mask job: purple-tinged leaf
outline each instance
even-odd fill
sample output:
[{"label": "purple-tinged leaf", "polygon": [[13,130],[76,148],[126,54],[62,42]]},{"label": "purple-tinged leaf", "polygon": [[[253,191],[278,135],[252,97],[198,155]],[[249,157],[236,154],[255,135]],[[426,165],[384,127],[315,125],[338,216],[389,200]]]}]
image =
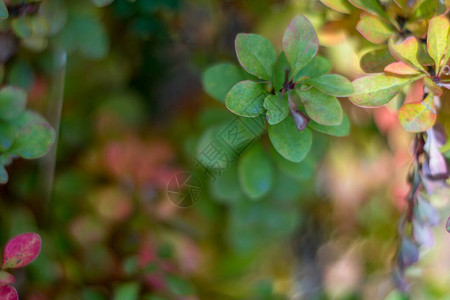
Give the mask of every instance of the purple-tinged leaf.
[{"label": "purple-tinged leaf", "polygon": [[297,106],[289,97],[289,111],[292,118],[298,130],[300,131],[304,130],[307,126],[310,120],[309,119],[306,115],[299,111]]},{"label": "purple-tinged leaf", "polygon": [[4,254],[3,269],[16,268],[24,267],[33,261],[39,254],[41,250],[41,239],[39,235],[35,233],[26,233],[19,235],[9,241],[5,248]]},{"label": "purple-tinged leaf", "polygon": [[449,232],[450,234],[450,217],[449,217],[446,223],[446,228],[447,232]]},{"label": "purple-tinged leaf", "polygon": [[420,224],[417,220],[413,220],[413,228],[415,241],[420,245],[428,248],[434,245],[434,240],[432,232],[430,227],[426,224]]},{"label": "purple-tinged leaf", "polygon": [[434,226],[438,224],[440,220],[439,214],[438,213],[434,207],[425,199],[426,195],[419,193],[417,197],[417,206],[415,206],[416,211],[416,216],[418,220],[421,224],[428,224],[432,226]]},{"label": "purple-tinged leaf", "polygon": [[392,274],[394,283],[397,288],[402,291],[405,292],[407,291],[409,287],[407,282],[402,273],[396,268]]},{"label": "purple-tinged leaf", "polygon": [[446,143],[445,131],[439,126],[435,126],[427,131],[427,140],[425,146],[424,145],[425,150],[428,154],[428,164],[431,177],[447,176],[448,172],[446,160],[443,154],[439,149],[441,147]]},{"label": "purple-tinged leaf", "polygon": [[419,257],[419,252],[418,248],[411,240],[407,238],[403,238],[401,244],[400,249],[398,254],[399,264],[400,268],[404,270],[406,268],[412,265],[418,261]]},{"label": "purple-tinged leaf", "polygon": [[4,287],[0,287],[0,299],[5,300],[19,300],[17,292],[15,288],[10,286],[2,286]]},{"label": "purple-tinged leaf", "polygon": [[15,279],[14,276],[4,271],[0,271],[0,287],[3,286],[8,285],[14,283]]}]

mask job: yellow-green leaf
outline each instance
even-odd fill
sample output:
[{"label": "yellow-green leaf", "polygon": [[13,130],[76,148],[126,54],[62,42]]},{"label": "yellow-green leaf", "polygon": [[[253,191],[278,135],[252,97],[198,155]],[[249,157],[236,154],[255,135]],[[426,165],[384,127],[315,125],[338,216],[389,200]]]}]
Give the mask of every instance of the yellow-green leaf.
[{"label": "yellow-green leaf", "polygon": [[416,37],[411,36],[406,39],[395,42],[393,38],[389,39],[388,45],[392,56],[398,60],[402,61],[421,71],[426,72],[420,63],[417,58],[419,47],[419,43]]},{"label": "yellow-green leaf", "polygon": [[382,17],[386,19],[388,19],[388,17],[382,7],[377,0],[349,0],[350,3],[354,5],[354,6],[372,14],[374,14]]},{"label": "yellow-green leaf", "polygon": [[334,10],[342,13],[349,14],[351,13],[351,7],[348,2],[348,0],[320,0],[323,4]]},{"label": "yellow-green leaf", "polygon": [[450,25],[449,21],[445,15],[441,15],[432,18],[429,23],[427,39],[427,48],[428,52],[435,62],[436,68],[436,73],[439,73],[440,68],[442,59],[446,50],[448,41],[448,36]]},{"label": "yellow-green leaf", "polygon": [[371,15],[363,15],[357,25],[356,28],[366,39],[373,43],[379,44],[384,42],[391,36],[393,32],[393,28],[378,17]]},{"label": "yellow-green leaf", "polygon": [[405,130],[412,132],[423,132],[427,130],[433,126],[436,121],[436,110],[432,92],[420,103],[412,103],[404,104],[400,109],[398,113],[399,119],[402,126]]},{"label": "yellow-green leaf", "polygon": [[378,107],[387,104],[403,87],[412,82],[421,78],[421,76],[409,77],[398,77],[381,74],[382,75],[372,75],[359,78],[353,81],[354,93],[349,97],[350,101],[359,106],[366,107]]},{"label": "yellow-green leaf", "polygon": [[345,97],[351,95],[353,92],[353,87],[351,83],[348,79],[341,75],[337,74],[327,74],[311,79],[305,81],[324,93],[332,96],[341,97]]}]

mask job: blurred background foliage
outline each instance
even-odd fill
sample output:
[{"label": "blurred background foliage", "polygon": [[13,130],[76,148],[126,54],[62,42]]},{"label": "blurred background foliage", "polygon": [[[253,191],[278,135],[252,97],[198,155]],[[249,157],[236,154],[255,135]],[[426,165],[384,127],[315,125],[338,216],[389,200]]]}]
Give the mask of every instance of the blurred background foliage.
[{"label": "blurred background foliage", "polygon": [[[205,173],[198,154],[227,126],[241,120],[226,110],[224,105],[208,96],[202,91],[201,74],[206,68],[218,62],[236,63],[233,40],[238,32],[255,32],[268,37],[280,51],[283,30],[295,15],[304,14],[314,24],[319,36],[320,54],[332,60],[332,72],[354,78],[363,74],[358,59],[373,46],[355,30],[359,11],[345,17],[328,9],[318,1],[288,0],[81,0],[5,1],[10,9],[10,17],[0,22],[0,59],[6,83],[23,87],[29,94],[29,107],[56,121],[58,113],[55,91],[65,80],[54,181],[45,159],[34,161],[16,160],[8,169],[11,181],[0,189],[0,246],[15,235],[24,232],[38,232],[43,238],[43,252],[33,264],[14,273],[21,299],[39,300],[50,299],[60,300],[209,299],[405,299],[393,289],[390,272],[397,245],[397,221],[404,205],[412,136],[404,132],[393,113],[385,108],[369,111],[353,106],[344,98],[341,102],[352,123],[350,136],[338,137],[316,134],[309,156],[299,164],[287,162],[272,149],[265,132],[257,131],[251,144],[242,154],[227,162],[222,171],[213,175]],[[435,228],[435,246],[422,252],[421,263],[407,272],[412,285],[411,299],[449,299],[450,238],[442,225]],[[201,189],[201,197],[191,208],[179,208],[169,199],[168,184],[180,171],[194,175]],[[245,169],[259,170],[262,164],[270,170],[272,180],[255,193],[245,181]],[[444,221],[449,213],[448,192],[432,199]],[[441,120],[450,133],[449,102],[444,99]]]}]

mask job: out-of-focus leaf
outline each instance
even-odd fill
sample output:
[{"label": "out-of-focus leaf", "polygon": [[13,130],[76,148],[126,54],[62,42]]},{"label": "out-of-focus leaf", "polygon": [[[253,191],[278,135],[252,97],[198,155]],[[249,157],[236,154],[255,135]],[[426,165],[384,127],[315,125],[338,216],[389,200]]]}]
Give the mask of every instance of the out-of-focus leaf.
[{"label": "out-of-focus leaf", "polygon": [[402,268],[406,268],[417,262],[419,257],[419,251],[417,246],[408,238],[404,237],[402,240],[399,251],[399,262]]},{"label": "out-of-focus leaf", "polygon": [[292,21],[284,33],[283,42],[283,48],[287,59],[292,69],[292,72],[294,76],[313,59],[317,52],[318,48],[318,39],[313,26],[303,15],[299,15]]},{"label": "out-of-focus leaf", "polygon": [[429,54],[435,62],[436,68],[436,73],[439,73],[441,62],[447,47],[447,42],[450,25],[449,21],[445,15],[433,17],[430,21],[429,24],[427,39],[427,49]]},{"label": "out-of-focus leaf", "polygon": [[15,288],[11,286],[2,286],[4,287],[0,287],[0,299],[5,300],[19,300],[17,292]]},{"label": "out-of-focus leaf", "polygon": [[330,8],[339,12],[347,14],[351,13],[351,11],[352,7],[349,4],[347,0],[321,0],[319,1]]},{"label": "out-of-focus leaf", "polygon": [[417,243],[421,246],[427,247],[431,247],[434,243],[434,240],[432,232],[430,226],[427,224],[422,224],[415,220],[413,221],[413,226],[414,238]]},{"label": "out-of-focus leaf", "polygon": [[49,151],[55,140],[56,135],[54,129],[49,125],[45,123],[32,123],[20,129],[16,136],[12,146],[8,151],[10,153],[16,154],[24,158],[29,159],[33,159],[38,158],[44,155]]},{"label": "out-of-focus leaf", "polygon": [[393,57],[408,64],[421,71],[426,72],[419,61],[418,62],[419,43],[416,37],[412,36],[402,40],[395,42],[393,38],[389,39],[388,45],[391,53]]},{"label": "out-of-focus leaf", "polygon": [[269,40],[262,36],[255,34],[241,34],[243,33],[237,35],[235,42],[236,53],[241,66],[249,73],[256,76],[261,79],[266,80],[271,80],[273,69],[277,59],[275,48]]},{"label": "out-of-focus leaf", "polygon": [[419,5],[414,11],[411,17],[410,16],[410,21],[415,21],[424,19],[428,19],[432,17],[437,14],[438,14],[440,8],[439,3],[441,1],[431,0],[422,0]]},{"label": "out-of-focus leaf", "polygon": [[238,83],[230,90],[226,96],[226,105],[229,110],[238,115],[246,117],[254,117],[260,115],[264,111],[263,104],[265,98],[267,94],[262,85],[252,81],[247,80]]},{"label": "out-of-focus leaf", "polygon": [[301,131],[298,130],[294,122],[291,118],[287,118],[278,124],[269,127],[268,131],[270,139],[275,149],[285,158],[291,161],[295,162],[299,162],[303,160],[309,151],[311,147],[312,141],[312,136],[311,131],[307,128]]},{"label": "out-of-focus leaf", "polygon": [[373,43],[378,44],[385,42],[393,33],[393,28],[389,25],[376,16],[370,15],[363,15],[357,25],[356,28],[366,39]]},{"label": "out-of-focus leaf", "polygon": [[286,94],[281,97],[277,95],[269,95],[265,98],[263,106],[267,110],[266,114],[266,118],[269,124],[273,125],[278,123],[285,119],[289,114],[288,96]]},{"label": "out-of-focus leaf", "polygon": [[311,78],[315,78],[326,74],[330,72],[331,68],[331,64],[329,60],[321,56],[315,56],[307,65],[298,72],[296,77],[294,81],[296,81],[302,77],[306,76],[307,77]]},{"label": "out-of-focus leaf", "polygon": [[355,80],[353,82],[354,93],[348,98],[356,105],[366,107],[378,107],[387,104],[403,87],[420,78],[416,77],[395,77],[382,74],[380,75],[371,75],[362,77]]},{"label": "out-of-focus leaf", "polygon": [[239,68],[232,64],[226,63],[221,63],[213,66],[209,68],[203,73],[202,80],[203,85],[205,92],[214,98],[222,102],[225,102],[226,95],[235,84],[241,81],[246,80],[243,75]]},{"label": "out-of-focus leaf", "polygon": [[0,165],[0,184],[4,184],[8,182],[8,174],[4,166],[2,165]]},{"label": "out-of-focus leaf", "polygon": [[4,258],[2,267],[3,269],[18,268],[23,267],[27,265],[37,258],[41,250],[41,239],[39,235],[35,233],[25,233],[15,237],[8,242],[5,248],[4,253]]},{"label": "out-of-focus leaf", "polygon": [[334,126],[328,126],[322,125],[317,123],[312,120],[309,122],[308,126],[312,129],[319,132],[330,135],[335,136],[341,137],[346,136],[350,133],[350,121],[347,115],[343,112],[343,116],[341,124]]},{"label": "out-of-focus leaf", "polygon": [[439,214],[433,206],[425,199],[425,195],[421,194],[419,194],[417,198],[417,204],[415,207],[415,214],[417,218],[417,220],[421,222],[421,224],[427,224],[431,226],[434,226],[438,224],[440,219]]},{"label": "out-of-focus leaf", "polygon": [[118,286],[114,291],[114,295],[113,299],[116,300],[121,300],[125,299],[130,300],[138,300],[139,298],[139,293],[140,287],[139,283],[135,282],[128,282],[130,283],[125,283]]},{"label": "out-of-focus leaf", "polygon": [[1,271],[0,269],[0,287],[3,286],[13,284],[15,280],[14,276],[4,271]]},{"label": "out-of-focus leaf", "polygon": [[378,2],[377,0],[349,0],[349,2],[353,4],[356,7],[366,11],[366,12],[380,16],[386,19],[388,19],[388,17],[381,6]]},{"label": "out-of-focus leaf", "polygon": [[261,146],[257,143],[256,143],[248,149],[240,158],[238,162],[238,172],[241,185],[245,193],[251,198],[256,199],[261,197],[269,191],[273,183],[274,171],[271,162]]},{"label": "out-of-focus leaf", "polygon": [[308,83],[315,87],[315,88],[328,95],[340,97],[350,96],[353,92],[353,87],[351,82],[346,78],[340,75],[336,74],[326,74],[319,77],[307,80],[306,83]]},{"label": "out-of-focus leaf", "polygon": [[388,47],[368,52],[362,57],[360,61],[360,65],[364,72],[369,73],[376,73],[383,72],[384,68],[391,63],[395,62],[395,60],[390,53]]},{"label": "out-of-focus leaf", "polygon": [[279,154],[275,150],[273,157],[276,165],[281,171],[290,176],[299,180],[304,180],[308,179],[312,177],[314,173],[315,165],[314,160],[310,158],[312,156],[308,155],[302,162],[293,162],[284,158]]},{"label": "out-of-focus leaf", "polygon": [[27,95],[25,91],[17,87],[9,86],[5,86],[0,91],[0,119],[6,120],[10,120],[18,117],[25,110]]},{"label": "out-of-focus leaf", "polygon": [[8,10],[6,6],[3,1],[4,0],[0,0],[0,19],[4,19],[8,18],[9,15]]},{"label": "out-of-focus leaf", "polygon": [[[283,85],[286,79],[286,72],[289,71],[289,76],[292,77],[292,74],[290,74],[290,67],[285,55],[284,52],[281,52],[274,67],[272,82],[276,91],[280,91],[283,87]],[[290,79],[289,77],[288,80]]]},{"label": "out-of-focus leaf", "polygon": [[192,286],[189,282],[185,280],[175,276],[170,275],[166,277],[167,279],[167,283],[170,290],[175,294],[181,296],[186,296],[191,295],[195,292]]},{"label": "out-of-focus leaf", "polygon": [[406,64],[402,62],[394,62],[392,63],[391,63],[384,68],[384,72],[389,73],[400,75],[418,75],[419,73],[417,70]]},{"label": "out-of-focus leaf", "polygon": [[446,160],[443,153],[439,149],[444,145],[446,140],[445,130],[437,124],[431,128],[427,130],[427,140],[425,146],[424,145],[425,150],[428,154],[428,162],[429,174],[425,174],[434,177],[439,177],[444,176],[444,178],[448,176],[448,169]]},{"label": "out-of-focus leaf", "polygon": [[314,88],[310,88],[309,90],[303,91],[296,90],[305,105],[306,111],[309,117],[316,122],[323,125],[332,125],[330,126],[339,125],[342,121],[342,116],[343,112],[340,104],[338,100],[333,96],[327,95],[321,92]]},{"label": "out-of-focus leaf", "polygon": [[450,216],[447,220],[446,224],[446,228],[447,232],[449,232],[450,234]]},{"label": "out-of-focus leaf", "polygon": [[108,5],[112,3],[115,0],[91,0],[95,5],[99,7],[103,7]]},{"label": "out-of-focus leaf", "polygon": [[400,109],[398,113],[399,119],[402,126],[405,130],[412,132],[423,132],[427,130],[433,126],[436,121],[436,109],[434,103],[433,96],[434,95],[430,93],[421,103],[408,103],[403,105]]}]

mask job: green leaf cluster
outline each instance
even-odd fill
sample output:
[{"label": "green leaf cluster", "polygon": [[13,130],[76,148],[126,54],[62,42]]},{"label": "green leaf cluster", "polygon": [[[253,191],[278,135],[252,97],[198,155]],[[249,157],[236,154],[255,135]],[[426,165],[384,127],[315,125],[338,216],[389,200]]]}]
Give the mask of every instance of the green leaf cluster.
[{"label": "green leaf cluster", "polygon": [[36,113],[25,109],[27,98],[26,92],[20,88],[13,86],[5,86],[0,89],[0,183],[6,183],[8,179],[8,175],[6,171],[5,166],[9,165],[14,157],[21,157],[27,159],[33,159],[38,158],[46,154],[50,149],[55,140],[55,131],[47,122],[43,117]]},{"label": "green leaf cluster", "polygon": [[278,55],[272,43],[264,37],[256,34],[238,34],[235,41],[236,54],[240,64],[253,78],[246,75],[233,65],[226,63],[214,66],[205,71],[203,78],[203,84],[207,93],[220,101],[224,101],[228,109],[235,114],[242,117],[254,118],[265,114],[269,128],[268,133],[272,144],[279,154],[288,160],[295,162],[301,162],[310,150],[312,142],[312,130],[343,137],[349,133],[349,122],[336,97],[344,97],[352,95],[353,91],[352,85],[345,77],[335,74],[328,74],[330,70],[329,60],[317,55],[319,45],[317,36],[313,26],[304,16],[300,15],[293,20],[285,31],[283,38],[283,51]]}]

